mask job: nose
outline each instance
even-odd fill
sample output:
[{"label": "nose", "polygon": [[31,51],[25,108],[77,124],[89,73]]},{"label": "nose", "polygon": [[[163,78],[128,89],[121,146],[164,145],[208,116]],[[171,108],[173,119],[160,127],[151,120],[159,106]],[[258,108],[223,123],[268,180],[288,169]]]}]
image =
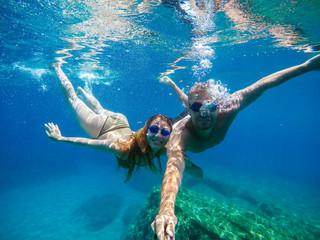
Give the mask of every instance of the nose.
[{"label": "nose", "polygon": [[157,134],[154,136],[161,138],[162,137],[160,129]]},{"label": "nose", "polygon": [[203,117],[205,117],[209,115],[210,113],[211,112],[207,109],[201,109],[200,111],[200,115]]}]

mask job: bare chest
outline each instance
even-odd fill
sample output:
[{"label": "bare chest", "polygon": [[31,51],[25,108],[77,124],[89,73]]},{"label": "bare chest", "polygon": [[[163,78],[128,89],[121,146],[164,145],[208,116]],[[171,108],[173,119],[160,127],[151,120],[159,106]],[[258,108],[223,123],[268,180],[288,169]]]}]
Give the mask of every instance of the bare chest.
[{"label": "bare chest", "polygon": [[189,140],[187,146],[187,150],[195,153],[202,152],[208,149],[212,148],[221,143],[224,139],[226,135],[229,128],[231,122],[227,122],[227,121],[220,122],[218,121],[216,126],[210,134],[206,135],[199,135],[193,134],[193,135]]},{"label": "bare chest", "polygon": [[203,138],[199,137],[194,138],[189,142],[187,146],[187,150],[191,152],[196,153],[202,152],[206,150],[214,147],[220,143],[221,142],[222,142],[225,136],[225,134],[216,134],[214,135],[210,135],[210,137]]}]

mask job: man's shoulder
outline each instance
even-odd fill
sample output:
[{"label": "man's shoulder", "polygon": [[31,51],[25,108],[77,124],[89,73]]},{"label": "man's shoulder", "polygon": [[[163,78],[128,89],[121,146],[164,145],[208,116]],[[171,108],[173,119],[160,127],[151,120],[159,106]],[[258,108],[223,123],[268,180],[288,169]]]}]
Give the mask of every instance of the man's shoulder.
[{"label": "man's shoulder", "polygon": [[188,143],[192,137],[192,136],[191,132],[187,126],[188,120],[190,120],[190,118],[186,118],[186,119],[181,120],[174,129],[170,137],[168,145],[168,150],[175,149],[178,147],[178,148],[185,149],[188,144]]},{"label": "man's shoulder", "polygon": [[184,128],[189,119],[191,118],[190,115],[185,116],[183,119],[182,119],[177,122],[173,125],[173,129],[175,130],[177,128],[182,129],[180,128]]},{"label": "man's shoulder", "polygon": [[184,142],[192,135],[190,130],[189,127],[191,120],[190,116],[187,116],[181,120],[176,124],[175,125],[171,136],[170,141],[177,141]]}]

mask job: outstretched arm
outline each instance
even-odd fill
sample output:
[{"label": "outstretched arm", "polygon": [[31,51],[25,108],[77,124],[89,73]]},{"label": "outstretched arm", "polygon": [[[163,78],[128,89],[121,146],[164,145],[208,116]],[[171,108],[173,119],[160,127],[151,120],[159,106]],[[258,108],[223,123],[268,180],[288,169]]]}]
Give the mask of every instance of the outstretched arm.
[{"label": "outstretched arm", "polygon": [[46,132],[50,140],[55,141],[61,142],[70,143],[74,145],[88,147],[93,149],[102,151],[110,153],[116,156],[119,156],[120,151],[116,144],[115,145],[114,140],[110,140],[106,139],[107,140],[90,139],[86,138],[70,137],[64,137],[62,136],[58,126],[52,123],[45,124],[45,125],[47,129]]},{"label": "outstretched arm", "polygon": [[267,90],[274,87],[278,86],[295,77],[313,70],[320,70],[320,55],[317,55],[306,62],[302,64],[288,68],[265,77],[255,83],[244,89],[238,91],[232,94],[232,98],[238,98],[240,105],[240,110],[244,109],[258,98]]},{"label": "outstretched arm", "polygon": [[169,85],[174,91],[185,108],[187,108],[188,104],[188,98],[186,94],[172,81],[169,77],[165,76],[161,78],[160,77],[159,82],[162,83]]},{"label": "outstretched arm", "polygon": [[157,235],[160,240],[175,239],[174,235],[175,231],[175,226],[177,222],[177,219],[174,213],[175,203],[177,194],[181,185],[183,174],[185,168],[184,149],[182,146],[181,132],[179,131],[173,133],[170,139],[167,152],[168,158],[166,169],[163,180],[161,191],[161,198],[159,210],[158,214],[155,219],[151,226],[153,230]]}]

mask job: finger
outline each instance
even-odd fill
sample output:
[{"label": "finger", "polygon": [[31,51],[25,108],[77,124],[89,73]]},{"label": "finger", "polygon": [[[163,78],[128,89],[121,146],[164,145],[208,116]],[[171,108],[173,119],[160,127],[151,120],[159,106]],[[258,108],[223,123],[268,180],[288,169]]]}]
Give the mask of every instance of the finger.
[{"label": "finger", "polygon": [[168,235],[167,234],[165,240],[174,240],[174,236],[173,238]]},{"label": "finger", "polygon": [[55,124],[51,123],[51,130],[54,131],[55,131],[56,127],[57,128]]},{"label": "finger", "polygon": [[171,240],[172,239],[174,238],[174,234],[170,231],[167,231],[166,236],[167,238]]},{"label": "finger", "polygon": [[168,240],[166,239],[170,240],[173,240],[175,237],[173,233],[169,231],[167,231],[165,235],[165,239]]},{"label": "finger", "polygon": [[156,228],[156,231],[157,235],[160,240],[165,240],[164,229],[165,231],[164,225],[164,221],[162,219],[158,219],[158,221],[157,219],[155,224]]},{"label": "finger", "polygon": [[170,237],[170,239],[174,239],[175,225],[175,224],[171,219],[167,226],[166,231],[166,235],[167,233]]},{"label": "finger", "polygon": [[45,131],[48,136],[49,138],[50,136],[50,135],[48,131],[47,130]]},{"label": "finger", "polygon": [[155,221],[154,220],[151,224],[151,226],[152,230],[156,233],[155,225]]},{"label": "finger", "polygon": [[164,239],[169,240],[175,240],[175,236],[173,235],[174,236],[166,235],[166,238]]}]

